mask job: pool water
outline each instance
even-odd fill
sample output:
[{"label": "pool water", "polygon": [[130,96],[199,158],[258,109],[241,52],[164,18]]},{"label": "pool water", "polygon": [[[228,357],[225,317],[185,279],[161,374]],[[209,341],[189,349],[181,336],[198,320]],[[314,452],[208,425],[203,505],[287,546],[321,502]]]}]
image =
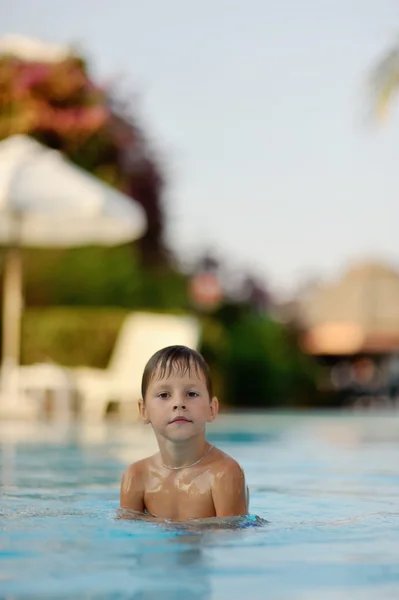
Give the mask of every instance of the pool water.
[{"label": "pool water", "polygon": [[187,599],[352,600],[399,599],[399,414],[370,414],[325,415],[223,415],[209,430],[209,440],[237,458],[245,469],[251,495],[250,516],[237,523],[227,521],[214,526],[159,524],[116,519],[120,477],[126,465],[156,448],[150,430],[141,426],[112,423],[97,425],[50,423],[34,424],[0,423],[0,515],[0,598],[10,600],[22,598],[131,599]]}]

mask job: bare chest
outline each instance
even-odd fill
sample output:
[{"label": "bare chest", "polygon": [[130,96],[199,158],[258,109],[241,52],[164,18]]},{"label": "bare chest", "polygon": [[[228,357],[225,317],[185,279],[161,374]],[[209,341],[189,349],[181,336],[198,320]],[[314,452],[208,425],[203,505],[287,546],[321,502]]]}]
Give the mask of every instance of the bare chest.
[{"label": "bare chest", "polygon": [[145,508],[150,514],[162,518],[181,521],[185,520],[211,517],[215,515],[215,510],[212,498],[211,487],[211,480],[209,472],[192,473],[188,474],[171,472],[164,477],[153,478],[145,484],[144,500]]}]

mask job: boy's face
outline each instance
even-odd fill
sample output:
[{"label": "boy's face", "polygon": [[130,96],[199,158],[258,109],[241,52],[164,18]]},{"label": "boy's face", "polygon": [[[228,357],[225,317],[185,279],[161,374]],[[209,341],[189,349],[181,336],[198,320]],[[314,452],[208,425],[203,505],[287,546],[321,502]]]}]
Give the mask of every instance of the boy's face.
[{"label": "boy's face", "polygon": [[155,433],[172,440],[185,440],[204,432],[206,423],[214,420],[218,411],[218,402],[216,398],[210,398],[204,374],[194,368],[182,375],[178,368],[169,375],[159,379],[159,373],[155,372],[149,383],[144,400],[139,402],[139,409],[143,420],[147,423],[151,423]]}]

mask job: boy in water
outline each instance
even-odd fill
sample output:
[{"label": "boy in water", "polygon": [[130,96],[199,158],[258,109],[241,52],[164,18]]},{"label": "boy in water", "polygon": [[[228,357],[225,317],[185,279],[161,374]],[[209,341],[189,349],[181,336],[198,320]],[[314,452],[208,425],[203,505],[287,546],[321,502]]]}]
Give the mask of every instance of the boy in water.
[{"label": "boy in water", "polygon": [[120,494],[120,508],[147,514],[158,520],[186,521],[192,519],[246,515],[248,510],[248,494],[242,469],[234,459],[206,441],[205,435],[206,423],[214,421],[218,412],[218,399],[212,395],[212,385],[207,364],[199,353],[184,346],[170,346],[155,353],[145,367],[142,380],[142,398],[139,402],[139,411],[145,423],[151,424],[159,446],[159,453],[129,465],[123,475]]}]

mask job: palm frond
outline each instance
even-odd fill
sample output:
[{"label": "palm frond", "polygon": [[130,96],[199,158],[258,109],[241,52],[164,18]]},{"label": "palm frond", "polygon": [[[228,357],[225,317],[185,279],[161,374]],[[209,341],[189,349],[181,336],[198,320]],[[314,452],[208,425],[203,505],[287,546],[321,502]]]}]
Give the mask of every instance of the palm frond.
[{"label": "palm frond", "polygon": [[399,40],[389,51],[389,52],[378,61],[373,69],[369,78],[372,98],[373,112],[377,119],[381,121],[386,119],[394,98],[399,90]]}]

